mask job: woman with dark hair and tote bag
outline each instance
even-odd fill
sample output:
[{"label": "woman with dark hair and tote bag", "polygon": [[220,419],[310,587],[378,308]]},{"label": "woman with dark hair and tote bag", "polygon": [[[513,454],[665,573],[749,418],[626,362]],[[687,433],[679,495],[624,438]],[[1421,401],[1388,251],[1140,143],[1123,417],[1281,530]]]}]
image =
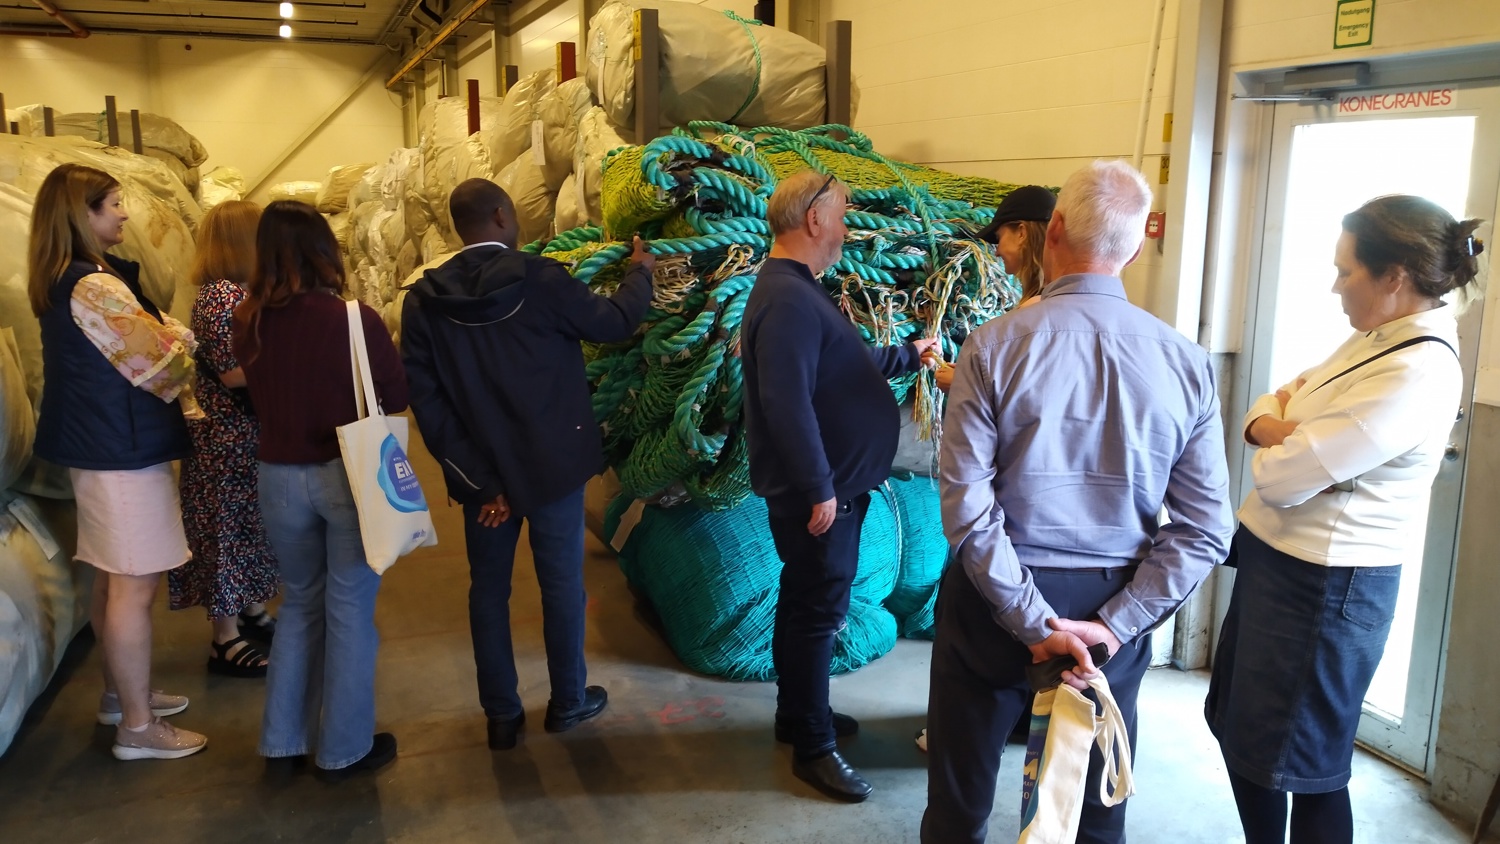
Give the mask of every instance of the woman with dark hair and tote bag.
[{"label": "woman with dark hair and tote bag", "polygon": [[[235,315],[234,346],[260,423],[258,492],[266,530],[279,562],[284,595],[270,659],[260,753],[269,759],[300,760],[311,754],[323,777],[334,780],[382,767],[396,757],[396,737],[375,731],[375,672],[378,638],[373,615],[381,579],[367,563],[355,502],[342,458],[336,429],[357,420],[343,262],[328,223],[310,206],[296,201],[276,201],[263,211],[257,234],[258,268]],[[407,405],[407,384],[399,356],[378,314],[366,305],[358,306],[376,394],[386,413],[401,412]]]}]

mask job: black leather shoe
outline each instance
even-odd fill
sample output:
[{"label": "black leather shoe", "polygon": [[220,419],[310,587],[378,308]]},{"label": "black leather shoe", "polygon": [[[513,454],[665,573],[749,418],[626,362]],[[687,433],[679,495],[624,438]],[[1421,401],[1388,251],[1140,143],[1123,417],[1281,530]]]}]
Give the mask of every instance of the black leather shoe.
[{"label": "black leather shoe", "polygon": [[336,769],[318,769],[318,776],[326,782],[341,782],[351,777],[362,773],[374,771],[388,764],[397,757],[397,740],[392,733],[376,733],[374,738],[371,750],[362,758],[347,766]]},{"label": "black leather shoe", "polygon": [[488,740],[488,747],[493,750],[507,750],[512,749],[516,746],[519,732],[525,721],[525,712],[513,718],[506,719],[498,718],[489,718],[487,726]]},{"label": "black leather shoe", "polygon": [[588,686],[585,691],[582,703],[570,710],[563,710],[549,703],[543,726],[547,732],[562,732],[570,730],[587,720],[594,718],[607,707],[607,691],[601,686]]},{"label": "black leather shoe", "polygon": [[[843,713],[832,712],[832,722],[836,738],[843,738],[855,735],[859,732],[859,724],[857,720]],[[791,730],[784,722],[778,719],[775,725],[775,738],[778,743],[793,744],[794,740]]]},{"label": "black leather shoe", "polygon": [[792,770],[794,775],[831,798],[845,802],[856,803],[865,801],[873,790],[870,784],[853,768],[843,758],[836,749],[827,755],[808,760],[793,759]]}]

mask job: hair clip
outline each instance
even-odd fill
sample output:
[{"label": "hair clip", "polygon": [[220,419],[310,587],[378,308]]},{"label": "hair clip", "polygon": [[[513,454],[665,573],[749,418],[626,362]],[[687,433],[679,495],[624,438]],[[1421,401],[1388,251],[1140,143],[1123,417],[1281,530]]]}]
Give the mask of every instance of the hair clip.
[{"label": "hair clip", "polygon": [[1483,241],[1473,236],[1467,237],[1467,249],[1468,255],[1472,257],[1477,256],[1483,252],[1484,246]]}]

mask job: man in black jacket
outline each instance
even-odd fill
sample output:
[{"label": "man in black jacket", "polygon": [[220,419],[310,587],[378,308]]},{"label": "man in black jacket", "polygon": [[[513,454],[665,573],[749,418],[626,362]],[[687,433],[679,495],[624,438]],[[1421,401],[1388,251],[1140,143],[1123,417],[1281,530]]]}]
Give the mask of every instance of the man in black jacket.
[{"label": "man in black jacket", "polygon": [[522,519],[527,521],[543,610],[543,629],[551,691],[544,727],[551,732],[566,731],[603,711],[608,698],[602,686],[585,686],[583,553],[584,549],[583,485],[603,468],[602,436],[593,415],[580,342],[623,342],[633,334],[651,302],[654,260],[637,237],[630,267],[613,297],[597,296],[555,261],[515,250],[518,226],[510,197],[493,182],[474,178],[459,185],[450,196],[450,212],[465,249],[438,268],[428,271],[409,291],[402,314],[402,353],[411,390],[411,406],[426,446],[443,468],[449,496],[463,505],[471,580],[469,611],[481,703],[488,719],[488,743],[493,750],[514,748],[524,718],[513,654],[508,606],[515,549]]},{"label": "man in black jacket", "polygon": [[752,488],[767,501],[771,533],[783,565],[773,641],[773,658],[778,677],[776,739],[793,744],[793,774],[833,798],[857,803],[867,798],[872,787],[840,756],[834,739],[858,731],[854,718],[830,710],[828,677],[835,638],[846,617],[857,564],[861,525],[869,503],[869,491],[887,479],[898,445],[900,414],[887,380],[929,365],[938,340],[925,338],[899,347],[868,348],[817,278],[841,256],[848,188],[833,177],[807,171],[780,182],[768,204],[768,219],[776,241],[747,302],[742,331],[746,431]]}]

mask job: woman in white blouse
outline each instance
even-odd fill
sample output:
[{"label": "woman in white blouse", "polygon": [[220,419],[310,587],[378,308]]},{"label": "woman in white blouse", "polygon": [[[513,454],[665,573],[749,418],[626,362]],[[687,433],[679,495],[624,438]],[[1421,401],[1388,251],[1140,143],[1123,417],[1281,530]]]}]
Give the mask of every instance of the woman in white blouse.
[{"label": "woman in white blouse", "polygon": [[1415,196],[1384,196],[1345,216],[1335,253],[1336,292],[1355,332],[1331,357],[1253,405],[1242,428],[1247,442],[1259,448],[1251,463],[1255,486],[1238,513],[1241,524],[1230,556],[1239,569],[1213,670],[1205,713],[1224,755],[1248,844],[1286,842],[1289,792],[1292,844],[1345,844],[1352,841],[1352,815],[1348,790],[1354,738],[1366,692],[1381,659],[1394,614],[1402,564],[1421,555],[1425,504],[1460,404],[1462,383],[1454,310],[1443,297],[1474,294],[1481,243],[1472,236],[1479,220],[1456,221],[1439,206]]}]

